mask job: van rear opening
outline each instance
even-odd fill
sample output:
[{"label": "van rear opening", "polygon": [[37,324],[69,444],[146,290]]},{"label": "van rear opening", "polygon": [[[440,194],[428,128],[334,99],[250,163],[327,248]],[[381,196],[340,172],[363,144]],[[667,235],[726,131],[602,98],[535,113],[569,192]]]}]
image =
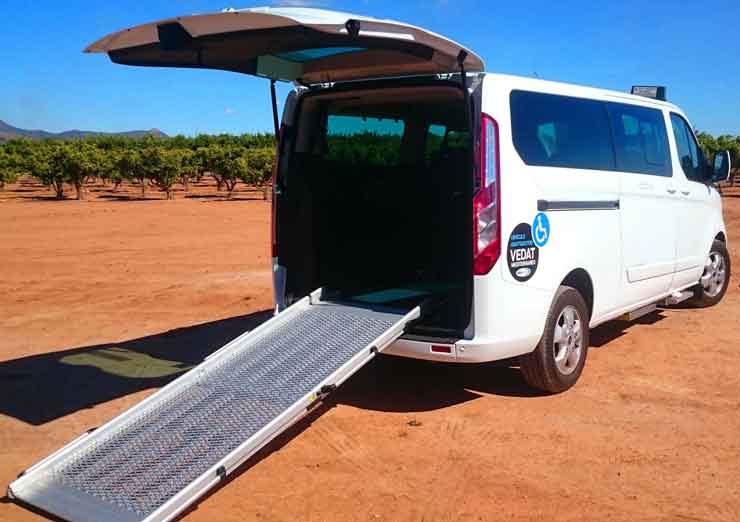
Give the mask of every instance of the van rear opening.
[{"label": "van rear opening", "polygon": [[473,154],[462,88],[453,82],[436,81],[431,85],[369,87],[366,83],[305,93],[298,102],[295,122],[284,136],[277,182],[276,229],[278,263],[286,269],[286,301],[290,303],[321,286],[332,298],[372,305],[423,305],[423,315],[411,329],[413,333],[433,337],[461,337],[470,320],[472,292],[472,244]]}]

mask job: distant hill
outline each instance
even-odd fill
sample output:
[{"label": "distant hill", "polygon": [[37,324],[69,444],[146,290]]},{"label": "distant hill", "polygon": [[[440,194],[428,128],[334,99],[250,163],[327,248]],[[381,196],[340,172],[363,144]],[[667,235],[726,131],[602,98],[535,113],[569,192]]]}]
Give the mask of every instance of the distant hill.
[{"label": "distant hill", "polygon": [[14,127],[5,122],[0,119],[0,141],[18,138],[41,139],[75,139],[96,136],[118,136],[136,138],[141,138],[150,135],[156,137],[167,137],[167,135],[158,129],[128,131],[111,133],[107,132],[88,131],[82,130],[69,130],[57,133],[50,132],[42,130],[30,130]]}]

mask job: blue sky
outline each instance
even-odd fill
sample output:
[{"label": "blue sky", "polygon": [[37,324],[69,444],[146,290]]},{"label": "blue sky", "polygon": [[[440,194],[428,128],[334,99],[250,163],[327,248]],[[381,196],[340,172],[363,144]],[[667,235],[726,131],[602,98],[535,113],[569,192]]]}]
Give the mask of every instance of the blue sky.
[{"label": "blue sky", "polygon": [[[0,28],[0,63],[4,64],[0,85],[0,118],[15,126],[59,131],[72,128],[111,131],[158,128],[170,134],[270,131],[271,119],[267,81],[227,72],[125,67],[113,64],[103,55],[85,55],[81,51],[85,45],[114,30],[165,17],[256,5],[301,4],[401,20],[444,34],[475,50],[483,57],[489,71],[524,75],[627,91],[632,84],[667,84],[669,99],[682,106],[699,129],[715,133],[740,134],[740,41],[737,36],[740,8],[739,0],[718,0],[693,4],[666,0],[626,0],[615,2],[533,0],[512,2],[437,0],[417,1],[333,0],[242,3],[228,4],[229,0],[127,0],[88,2],[77,0],[4,0]],[[290,88],[286,83],[278,90],[281,99]]]}]

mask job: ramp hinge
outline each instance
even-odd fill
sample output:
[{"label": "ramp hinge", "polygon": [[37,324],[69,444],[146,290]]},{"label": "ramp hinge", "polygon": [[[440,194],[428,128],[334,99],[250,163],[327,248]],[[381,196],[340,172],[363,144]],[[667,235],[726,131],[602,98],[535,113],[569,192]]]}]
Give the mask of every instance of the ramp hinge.
[{"label": "ramp hinge", "polygon": [[225,480],[226,476],[227,475],[225,466],[221,465],[216,471],[217,476],[221,479],[219,480]]}]

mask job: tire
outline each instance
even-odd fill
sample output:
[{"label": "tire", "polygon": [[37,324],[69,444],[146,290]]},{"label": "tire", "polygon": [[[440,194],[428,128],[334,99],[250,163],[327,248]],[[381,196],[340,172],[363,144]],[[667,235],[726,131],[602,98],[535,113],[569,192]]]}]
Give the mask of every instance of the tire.
[{"label": "tire", "polygon": [[705,262],[704,271],[697,285],[693,288],[694,294],[692,304],[698,307],[707,307],[716,305],[721,301],[725,294],[729,285],[731,273],[731,260],[725,244],[715,239]]},{"label": "tire", "polygon": [[520,368],[525,380],[530,386],[549,393],[560,393],[572,387],[577,381],[581,374],[586,361],[589,343],[589,315],[587,306],[582,296],[575,288],[560,285],[555,295],[546,319],[544,331],[540,341],[533,352],[520,357]]}]

